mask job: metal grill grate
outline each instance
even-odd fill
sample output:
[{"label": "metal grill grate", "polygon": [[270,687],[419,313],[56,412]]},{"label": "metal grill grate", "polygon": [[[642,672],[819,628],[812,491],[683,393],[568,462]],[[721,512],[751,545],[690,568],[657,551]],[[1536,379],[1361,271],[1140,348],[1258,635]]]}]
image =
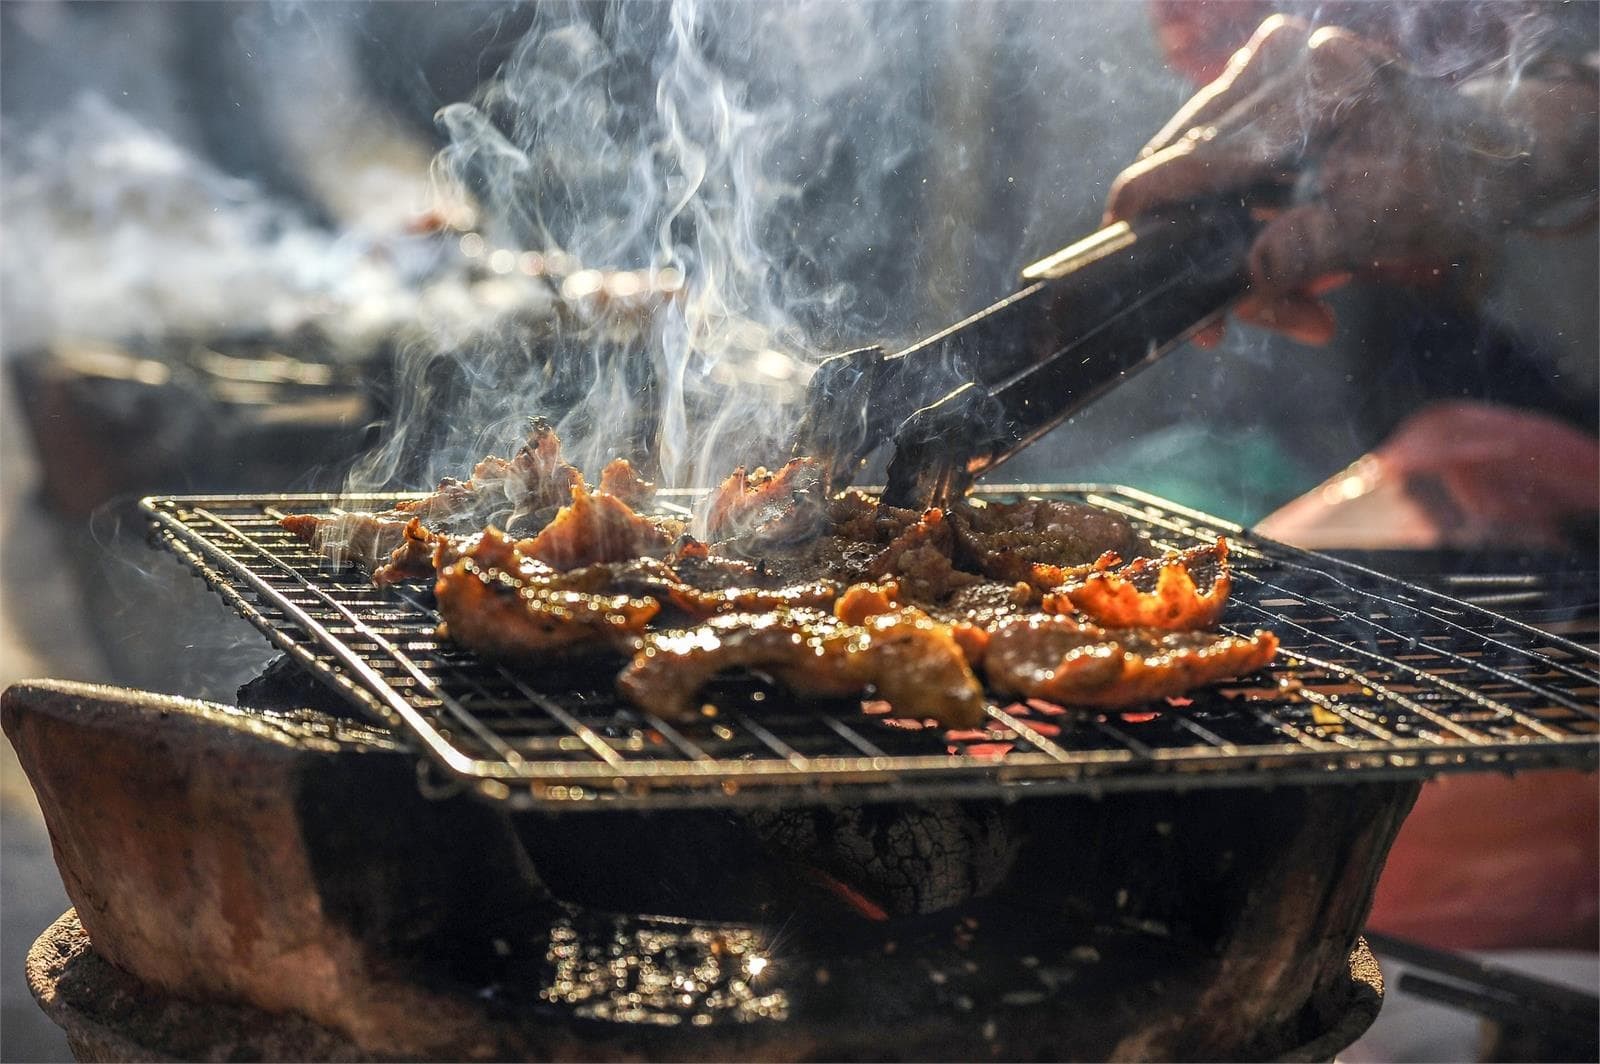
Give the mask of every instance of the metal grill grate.
[{"label": "metal grill grate", "polygon": [[1134,713],[1077,714],[1040,702],[991,705],[986,728],[959,733],[868,715],[859,702],[799,702],[755,677],[729,678],[707,693],[718,714],[700,726],[675,726],[620,703],[612,692],[614,664],[559,663],[523,671],[492,664],[435,637],[437,616],[422,585],[379,591],[355,565],[336,568],[276,524],[284,513],[386,508],[394,496],[167,497],[144,500],[157,536],[275,643],[374,715],[408,731],[445,772],[487,796],[523,806],[701,805],[1226,786],[1424,776],[1447,771],[1595,765],[1600,747],[1600,655],[1572,641],[1354,565],[1254,537],[1230,524],[1121,487],[1025,485],[979,491],[989,499],[1031,494],[1079,499],[1123,513],[1163,548],[1184,548],[1229,536],[1236,581],[1224,628],[1271,627],[1283,641],[1278,661],[1264,674],[1196,692],[1189,703]]}]

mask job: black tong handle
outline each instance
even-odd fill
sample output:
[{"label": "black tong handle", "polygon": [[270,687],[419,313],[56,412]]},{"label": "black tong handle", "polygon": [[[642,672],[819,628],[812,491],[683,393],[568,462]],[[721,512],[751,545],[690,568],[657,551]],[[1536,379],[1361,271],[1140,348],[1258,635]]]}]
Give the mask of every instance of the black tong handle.
[{"label": "black tong handle", "polygon": [[[886,416],[900,415],[884,501],[900,506],[925,507],[959,496],[973,481],[1183,341],[1230,306],[1247,288],[1247,254],[1260,225],[1253,215],[1257,198],[1236,194],[1113,225],[1027,268],[1022,276],[1032,284],[1011,298],[898,356],[882,360],[872,398]],[[932,403],[901,414],[906,399],[942,379],[951,387]]]}]

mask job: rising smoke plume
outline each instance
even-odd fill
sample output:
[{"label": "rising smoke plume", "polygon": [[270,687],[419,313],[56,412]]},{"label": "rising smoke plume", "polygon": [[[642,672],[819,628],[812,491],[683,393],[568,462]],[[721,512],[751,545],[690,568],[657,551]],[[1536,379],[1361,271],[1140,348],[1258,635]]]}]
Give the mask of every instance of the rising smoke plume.
[{"label": "rising smoke plume", "polygon": [[917,265],[896,225],[927,183],[929,55],[948,51],[959,20],[943,9],[886,5],[683,3],[544,6],[505,67],[471,102],[447,106],[438,117],[451,142],[438,161],[441,176],[468,189],[481,205],[489,244],[558,254],[587,266],[683,278],[683,290],[642,327],[620,330],[602,314],[530,333],[496,333],[442,368],[433,352],[407,367],[410,391],[385,454],[362,473],[372,480],[403,466],[404,453],[426,449],[441,473],[487,447],[512,447],[524,417],[540,413],[555,421],[576,460],[591,470],[613,452],[654,463],[666,483],[703,487],[739,463],[778,459],[809,369],[826,353],[884,328],[897,292],[908,289]]},{"label": "rising smoke plume", "polygon": [[[898,336],[999,294],[1027,248],[982,245],[982,205],[968,218],[922,210],[932,200],[962,206],[962,187],[977,187],[996,202],[1023,197],[1017,170],[1030,162],[973,154],[951,136],[957,125],[990,126],[994,106],[1026,111],[1005,89],[1039,77],[1068,86],[1074,77],[1106,78],[1105,66],[1087,68],[1025,8],[955,5],[676,2],[669,5],[543,5],[507,63],[473,100],[444,108],[437,118],[450,139],[437,171],[478,198],[489,245],[554,253],[587,266],[683,277],[683,289],[640,328],[619,329],[602,314],[489,337],[442,360],[436,349],[411,360],[390,444],[357,474],[362,485],[383,482],[425,452],[432,475],[455,473],[477,453],[514,447],[527,415],[550,416],[581,466],[591,470],[615,452],[649,463],[672,485],[706,486],[738,463],[778,460],[811,366],[831,351]],[[1041,211],[1014,210],[1058,240],[1073,232]],[[1009,54],[1015,66],[994,67],[993,54]]]}]

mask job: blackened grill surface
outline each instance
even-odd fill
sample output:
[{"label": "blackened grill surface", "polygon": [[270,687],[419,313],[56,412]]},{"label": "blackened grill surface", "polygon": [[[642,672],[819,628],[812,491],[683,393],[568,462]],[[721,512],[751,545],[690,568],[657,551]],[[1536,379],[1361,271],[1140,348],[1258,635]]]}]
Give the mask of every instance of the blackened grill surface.
[{"label": "blackened grill surface", "polygon": [[[730,679],[706,693],[717,714],[692,728],[670,725],[621,703],[612,692],[617,662],[571,660],[523,670],[488,663],[434,635],[438,620],[426,585],[377,590],[357,566],[335,567],[277,525],[284,513],[386,508],[396,496],[160,497],[143,501],[156,535],[271,640],[367,712],[408,732],[436,766],[484,796],[523,806],[714,805],[872,800],[1327,782],[1426,776],[1441,772],[1595,765],[1600,748],[1600,654],[1576,642],[1355,565],[1255,537],[1233,525],[1123,487],[1021,485],[980,490],[985,499],[1038,495],[1080,500],[1125,514],[1162,548],[1185,548],[1229,536],[1236,577],[1224,629],[1271,628],[1283,641],[1277,662],[1263,674],[1194,693],[1191,704],[1105,714],[1064,713],[1050,706],[990,703],[988,727],[975,734],[906,727],[863,714],[858,702],[802,703],[754,678]],[[691,495],[666,492],[663,508],[687,506]]]}]

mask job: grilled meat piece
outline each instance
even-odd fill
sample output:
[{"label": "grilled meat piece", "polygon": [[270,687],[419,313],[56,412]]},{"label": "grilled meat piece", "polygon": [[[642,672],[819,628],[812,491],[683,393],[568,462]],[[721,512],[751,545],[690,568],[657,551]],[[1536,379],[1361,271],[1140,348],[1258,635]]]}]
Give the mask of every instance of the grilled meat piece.
[{"label": "grilled meat piece", "polygon": [[673,590],[668,601],[677,610],[693,618],[705,618],[720,614],[739,612],[746,613],[777,609],[812,608],[826,609],[832,606],[839,593],[838,585],[830,581],[813,581],[774,588],[752,587],[734,587],[711,590],[701,590],[685,584]]},{"label": "grilled meat piece", "polygon": [[673,569],[680,579],[698,589],[705,590],[717,590],[745,586],[778,586],[772,574],[765,566],[742,559],[729,558],[712,554],[707,544],[684,535],[674,548],[671,561]]},{"label": "grilled meat piece", "polygon": [[[682,524],[673,518],[643,518],[614,496],[600,492],[590,493],[581,482],[573,489],[569,504],[558,510],[536,535],[518,542],[523,554],[562,570],[605,562],[619,562],[667,554]],[[355,512],[328,517],[290,514],[279,524],[337,563],[354,560],[366,565],[378,586],[430,577],[440,564],[434,556],[441,543],[472,538],[433,531],[418,517],[398,507],[385,512]]]},{"label": "grilled meat piece", "polygon": [[951,526],[939,508],[929,510],[897,535],[866,567],[865,575],[873,579],[894,578],[908,600],[923,603],[939,602],[953,591],[980,582],[981,576],[957,570],[951,557],[954,546],[954,535]]},{"label": "grilled meat piece", "polygon": [[[428,575],[422,566],[432,547],[425,549],[426,535],[456,528],[467,532],[497,521],[508,526],[533,521],[567,501],[573,490],[585,484],[581,473],[562,459],[559,438],[547,422],[536,418],[528,439],[511,460],[489,455],[475,466],[468,481],[445,478],[434,492],[421,498],[402,501],[387,512],[355,512],[328,517],[290,514],[280,525],[338,564],[352,559],[375,571],[383,568],[386,583]],[[625,461],[619,469],[606,468],[614,485],[634,493],[651,486],[639,479]],[[405,555],[390,562],[390,555],[403,548]],[[420,521],[417,531],[406,531],[413,520]]]},{"label": "grilled meat piece", "polygon": [[900,590],[897,584],[889,582],[873,584],[864,583],[854,585],[845,590],[834,603],[833,610],[835,617],[846,624],[859,625],[865,624],[871,617],[892,612],[898,607],[900,600]]},{"label": "grilled meat piece", "polygon": [[1025,500],[1016,503],[980,505],[965,502],[951,508],[950,519],[956,542],[956,562],[962,567],[1005,582],[1025,581],[1046,592],[1071,578],[1075,568],[1116,563],[1106,557],[1108,552],[1121,557],[1136,557],[1147,552],[1147,546],[1125,518],[1096,507],[1055,500]]},{"label": "grilled meat piece", "polygon": [[371,570],[387,561],[392,553],[403,545],[407,527],[414,518],[410,514],[397,511],[377,513],[358,511],[326,517],[310,515],[289,515],[280,520],[281,526],[336,564],[356,561]]},{"label": "grilled meat piece", "polygon": [[404,528],[401,542],[392,552],[384,565],[373,570],[372,579],[374,584],[381,587],[403,582],[426,579],[434,575],[436,553],[443,537],[428,530],[418,518],[412,518]]},{"label": "grilled meat piece", "polygon": [[591,567],[591,571],[604,569],[610,573],[609,591],[655,598],[663,607],[696,621],[722,614],[799,607],[828,608],[839,594],[838,585],[830,581],[811,581],[772,586],[762,584],[759,573],[746,563],[713,557],[696,560],[680,560],[672,565],[651,558],[621,565]]},{"label": "grilled meat piece", "polygon": [[890,506],[858,491],[850,491],[828,501],[827,515],[832,534],[856,541],[889,543],[925,515],[920,511]]},{"label": "grilled meat piece", "polygon": [[1125,707],[1183,693],[1198,686],[1254,672],[1269,663],[1277,650],[1277,638],[1262,630],[1249,637],[1199,632],[1177,632],[1146,628],[1105,629],[1062,616],[1025,616],[1002,622],[990,635],[981,663],[990,686],[1002,693],[1078,706]]},{"label": "grilled meat piece", "polygon": [[1009,619],[1027,615],[1038,607],[1039,595],[1036,589],[1027,582],[1007,583],[996,581],[985,581],[958,590],[945,601],[927,608],[931,615],[949,625],[970,662],[976,667],[980,664],[986,652],[991,632],[1001,623]]},{"label": "grilled meat piece", "polygon": [[950,727],[971,728],[985,717],[984,695],[949,628],[912,609],[900,609],[867,618],[863,625],[850,625],[817,610],[781,609],[755,614],[730,614],[685,631],[649,635],[617,681],[620,694],[640,708],[672,720],[696,720],[698,692],[719,673],[736,668],[755,668],[768,672],[796,694],[829,697],[861,696],[873,691],[902,715],[932,718]]},{"label": "grilled meat piece", "polygon": [[761,567],[770,580],[780,583],[825,578],[847,584],[882,579],[904,580],[908,599],[926,604],[978,577],[957,572],[950,557],[954,539],[939,510],[921,514],[914,511],[878,506],[873,500],[856,492],[829,501],[824,531],[800,542],[764,550],[759,556]]},{"label": "grilled meat piece", "polygon": [[827,524],[828,512],[823,464],[814,459],[797,457],[773,472],[760,467],[750,473],[740,466],[711,494],[705,510],[707,535],[713,542],[736,539],[753,548],[796,542],[816,536]]},{"label": "grilled meat piece", "polygon": [[509,527],[529,521],[533,515],[563,505],[574,489],[585,485],[582,473],[563,459],[559,437],[545,419],[534,419],[529,437],[510,460],[491,455],[478,462],[467,482],[446,478],[430,496],[397,504],[396,510],[420,518],[426,527],[438,532],[450,524],[467,523],[480,527],[493,521]]},{"label": "grilled meat piece", "polygon": [[1047,538],[1047,542],[1061,550],[1070,539],[1078,544],[1077,555],[1071,562],[1089,561],[1105,550],[1127,551],[1141,542],[1128,520],[1117,514],[1091,505],[1054,499],[1023,499],[1013,503],[961,502],[955,508],[965,519],[971,531],[979,535],[1002,535],[1010,533],[1034,533]]},{"label": "grilled meat piece", "polygon": [[[379,585],[437,574],[436,596],[451,638],[490,657],[526,660],[558,652],[613,650],[634,654],[618,685],[634,704],[677,720],[696,716],[695,694],[718,672],[740,667],[765,669],[800,695],[845,696],[872,693],[904,712],[965,728],[983,719],[985,702],[972,670],[980,666],[998,691],[1086,706],[1129,706],[1258,669],[1272,659],[1277,641],[1267,632],[1246,638],[1188,631],[1216,623],[1229,591],[1225,545],[1120,565],[1145,546],[1127,521],[1092,507],[1041,499],[916,512],[886,507],[859,493],[822,498],[820,464],[801,458],[773,472],[738,470],[713,494],[704,519],[715,546],[686,536],[681,521],[636,514],[654,491],[625,460],[609,464],[595,492],[560,457],[559,440],[542,424],[513,459],[485,458],[467,482],[446,481],[435,494],[385,512],[285,518],[283,526],[331,557],[364,562]],[[536,534],[519,540],[491,527],[478,536],[451,536],[438,527],[493,504],[547,520]],[[662,610],[694,628],[645,631]],[[558,489],[568,502],[553,512]]]},{"label": "grilled meat piece", "polygon": [[447,637],[488,657],[511,660],[534,658],[559,650],[608,647],[641,631],[660,608],[651,598],[596,593],[582,588],[591,577],[580,570],[577,577],[560,573],[521,552],[517,544],[495,529],[488,529],[456,559],[439,570],[435,593]]},{"label": "grilled meat piece", "polygon": [[873,559],[881,553],[883,545],[871,540],[863,541],[836,535],[820,535],[797,543],[762,551],[756,562],[764,583],[779,585],[815,579],[827,579],[846,584],[869,579],[868,569]]},{"label": "grilled meat piece", "polygon": [[1040,597],[1035,589],[1025,581],[1012,584],[999,581],[980,581],[959,589],[942,602],[927,608],[931,615],[949,624],[973,624],[989,630],[1003,620],[1037,609]]},{"label": "grilled meat piece", "polygon": [[996,554],[983,566],[990,577],[1006,583],[1025,583],[1038,595],[1080,583],[1092,574],[1109,570],[1121,564],[1123,559],[1115,551],[1106,551],[1092,563],[1076,565],[1062,565],[1030,561],[1014,553]]},{"label": "grilled meat piece", "polygon": [[[1220,537],[1215,546],[1169,553],[1160,559],[1141,558],[1113,571],[1097,571],[1044,597],[1040,608],[1047,613],[1066,613],[1074,610],[1105,627],[1142,627],[1192,631],[1213,626],[1219,620],[1231,589],[1226,540]],[[1210,587],[1201,593],[1193,573],[1210,571]]]},{"label": "grilled meat piece", "polygon": [[[970,665],[975,666],[981,662],[987,647],[990,628],[1001,616],[1013,616],[1020,608],[1007,601],[1006,605],[992,604],[958,607],[954,604],[958,599],[968,604],[998,599],[997,593],[1010,595],[1012,590],[998,584],[982,584],[959,590],[948,605],[927,608],[929,616],[948,627],[953,638]],[[857,584],[846,590],[834,604],[834,613],[839,619],[849,624],[866,624],[871,617],[892,612],[899,608],[901,591],[897,584],[890,582],[883,584]]]},{"label": "grilled meat piece", "polygon": [[613,460],[602,469],[599,487],[600,492],[614,496],[635,510],[645,509],[655,501],[656,484],[643,478],[627,459],[619,458]]},{"label": "grilled meat piece", "polygon": [[599,563],[624,561],[640,557],[663,556],[669,552],[677,530],[670,534],[656,523],[637,514],[622,499],[600,492],[591,493],[580,483],[571,490],[570,500],[539,533],[520,546],[524,554],[561,570]]}]

